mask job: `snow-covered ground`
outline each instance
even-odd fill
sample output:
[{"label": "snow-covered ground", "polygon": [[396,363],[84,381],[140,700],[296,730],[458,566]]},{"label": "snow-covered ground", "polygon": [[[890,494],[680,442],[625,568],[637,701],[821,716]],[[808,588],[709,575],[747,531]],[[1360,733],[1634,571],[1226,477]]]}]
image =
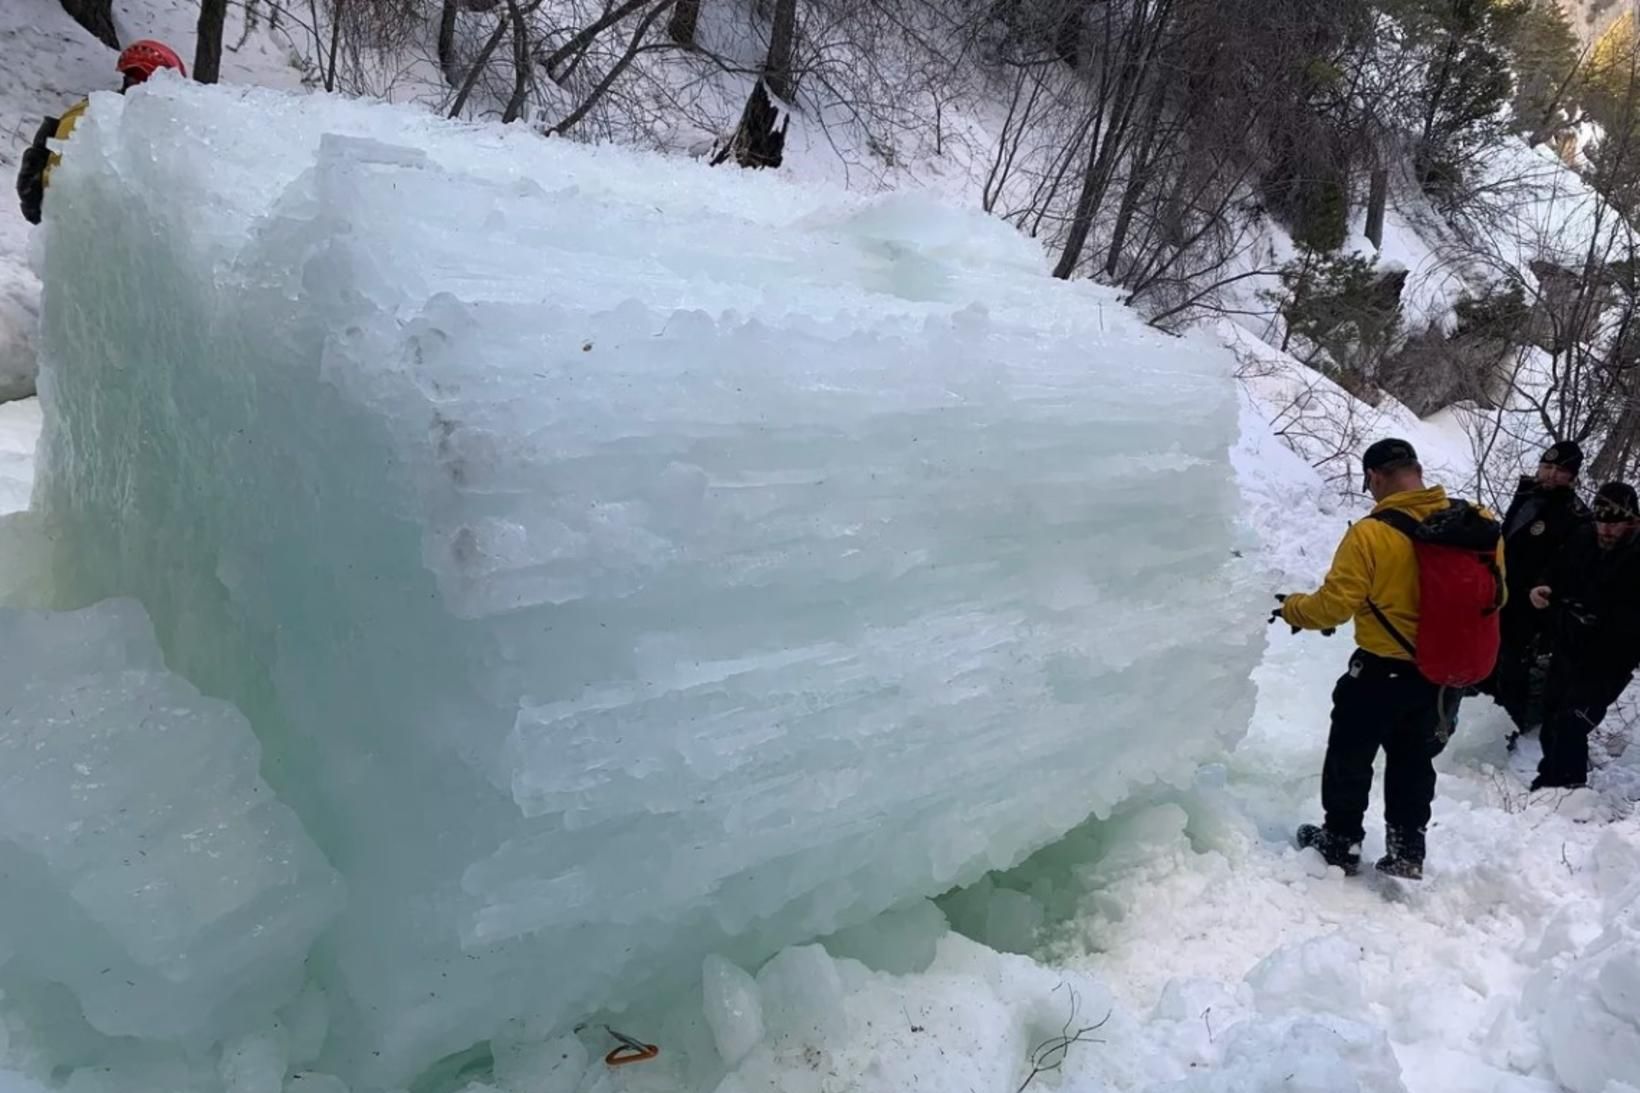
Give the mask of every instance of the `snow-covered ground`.
[{"label": "snow-covered ground", "polygon": [[32,398],[0,404],[0,516],[28,508],[33,477],[33,456],[41,429],[41,418],[38,400]]}]

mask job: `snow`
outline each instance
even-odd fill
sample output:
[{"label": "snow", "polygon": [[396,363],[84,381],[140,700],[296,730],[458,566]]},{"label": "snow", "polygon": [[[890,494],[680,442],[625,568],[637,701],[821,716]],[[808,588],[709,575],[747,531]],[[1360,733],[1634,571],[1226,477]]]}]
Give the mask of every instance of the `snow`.
[{"label": "snow", "polygon": [[[594,1010],[696,990],[703,957],[718,949],[749,962],[1008,866],[1151,783],[1181,783],[1245,727],[1262,632],[1225,455],[1238,430],[1232,358],[1220,345],[1153,332],[1093,285],[1053,281],[1039,248],[995,220],[906,195],[871,200],[755,175],[445,123],[382,104],[204,88],[161,75],[126,96],[98,95],[52,185],[59,213],[45,224],[40,516],[59,545],[59,595],[75,603],[132,594],[150,609],[169,663],[206,690],[238,701],[277,763],[268,776],[348,882],[349,901],[314,961],[339,1031],[321,1062],[351,1082],[397,1083],[524,1015],[559,1033]],[[780,999],[825,982],[816,951],[762,968]],[[1030,903],[1003,894],[987,915],[1028,942]],[[808,995],[762,1012],[773,1030],[815,1010]]]},{"label": "snow", "polygon": [[33,482],[33,458],[41,427],[41,416],[38,399],[25,399],[0,404],[0,516],[28,508]]}]

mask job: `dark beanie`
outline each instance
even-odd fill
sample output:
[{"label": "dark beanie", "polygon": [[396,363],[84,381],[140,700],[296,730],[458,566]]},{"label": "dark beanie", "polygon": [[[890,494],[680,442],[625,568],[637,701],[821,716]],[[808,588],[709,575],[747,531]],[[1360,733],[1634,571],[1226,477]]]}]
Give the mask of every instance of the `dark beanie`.
[{"label": "dark beanie", "polygon": [[1631,520],[1640,512],[1640,500],[1637,496],[1635,488],[1625,483],[1613,481],[1602,485],[1597,492],[1595,508],[1598,510],[1602,508],[1601,502],[1605,502],[1607,506],[1618,508]]},{"label": "dark beanie", "polygon": [[1387,438],[1376,442],[1367,448],[1363,455],[1362,464],[1364,471],[1380,470],[1418,463],[1418,457],[1412,445],[1407,441],[1395,438]]},{"label": "dark beanie", "polygon": [[1549,447],[1542,456],[1540,462],[1564,468],[1576,474],[1580,471],[1584,461],[1584,454],[1580,446],[1574,441],[1559,441]]},{"label": "dark beanie", "polygon": [[1409,442],[1396,438],[1386,438],[1376,442],[1367,448],[1362,457],[1363,479],[1363,490],[1369,486],[1366,477],[1369,472],[1376,470],[1382,471],[1396,469],[1417,464],[1418,458],[1414,448]]}]

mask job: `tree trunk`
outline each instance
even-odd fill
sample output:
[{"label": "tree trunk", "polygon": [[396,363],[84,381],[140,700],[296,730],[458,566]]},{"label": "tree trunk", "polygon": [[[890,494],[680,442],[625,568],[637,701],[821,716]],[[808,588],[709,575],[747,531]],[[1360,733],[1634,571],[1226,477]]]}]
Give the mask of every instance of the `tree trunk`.
[{"label": "tree trunk", "polygon": [[1460,43],[1456,35],[1450,32],[1432,82],[1432,88],[1414,158],[1420,185],[1426,184],[1433,165],[1433,141],[1436,124],[1452,74]]},{"label": "tree trunk", "polygon": [[1624,470],[1635,441],[1640,435],[1640,398],[1630,398],[1614,426],[1609,431],[1590,468],[1589,477],[1592,481],[1603,482],[1619,478]]},{"label": "tree trunk", "polygon": [[113,0],[60,0],[62,9],[99,41],[113,50],[121,49],[111,10]]},{"label": "tree trunk", "polygon": [[765,88],[764,82],[760,80],[752,89],[733,138],[709,161],[712,166],[719,166],[733,156],[742,168],[778,168],[783,161],[783,150],[790,114],[782,121]]},{"label": "tree trunk", "polygon": [[510,22],[509,13],[503,12],[495,28],[469,70],[447,116],[454,119],[460,116],[471,93],[508,27]]},{"label": "tree trunk", "polygon": [[796,16],[797,0],[777,0],[772,26],[770,44],[764,70],[764,78],[772,94],[788,103],[792,101],[796,91],[796,78],[792,68],[796,35]]},{"label": "tree trunk", "polygon": [[701,0],[678,0],[669,23],[668,33],[672,40],[680,45],[688,47],[694,46],[697,31],[701,5]]},{"label": "tree trunk", "polygon": [[198,82],[210,84],[218,82],[220,73],[224,25],[227,12],[227,0],[201,0],[193,75]]},{"label": "tree trunk", "polygon": [[605,30],[651,2],[651,0],[625,0],[625,2],[606,11],[604,15],[578,32],[540,63],[555,82],[561,82],[566,76],[560,70],[560,66],[585,49]]},{"label": "tree trunk", "polygon": [[457,25],[457,17],[460,6],[459,0],[443,0],[437,43],[437,57],[443,77],[447,85],[456,86],[455,34]]},{"label": "tree trunk", "polygon": [[529,88],[530,60],[528,28],[516,0],[507,0],[508,11],[512,24],[512,35],[514,51],[514,90],[502,116],[502,124],[510,124],[521,116]]},{"label": "tree trunk", "polygon": [[1120,70],[1112,99],[1101,107],[1109,112],[1109,122],[1103,133],[1092,142],[1079,196],[1063,251],[1053,271],[1054,278],[1069,279],[1075,272],[1120,158],[1126,150],[1130,128],[1145,80],[1155,78],[1152,68],[1163,31],[1172,15],[1172,0],[1158,0],[1153,4],[1141,2],[1126,17],[1129,21],[1122,33]]},{"label": "tree trunk", "polygon": [[1368,201],[1366,215],[1365,233],[1376,249],[1382,251],[1384,223],[1387,201],[1389,174],[1387,169],[1381,167],[1373,170],[1370,176]]}]

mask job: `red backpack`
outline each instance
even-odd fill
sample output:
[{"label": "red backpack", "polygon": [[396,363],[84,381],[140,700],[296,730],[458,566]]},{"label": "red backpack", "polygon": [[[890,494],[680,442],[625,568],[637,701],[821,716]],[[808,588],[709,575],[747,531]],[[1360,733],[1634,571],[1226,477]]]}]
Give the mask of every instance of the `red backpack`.
[{"label": "red backpack", "polygon": [[1457,500],[1421,521],[1407,513],[1389,508],[1371,515],[1406,535],[1413,541],[1419,569],[1420,606],[1417,646],[1408,641],[1370,599],[1366,604],[1380,624],[1413,659],[1424,678],[1442,687],[1463,688],[1479,683],[1492,673],[1500,647],[1499,610],[1504,600],[1504,584],[1495,554],[1502,527],[1466,501]]}]

